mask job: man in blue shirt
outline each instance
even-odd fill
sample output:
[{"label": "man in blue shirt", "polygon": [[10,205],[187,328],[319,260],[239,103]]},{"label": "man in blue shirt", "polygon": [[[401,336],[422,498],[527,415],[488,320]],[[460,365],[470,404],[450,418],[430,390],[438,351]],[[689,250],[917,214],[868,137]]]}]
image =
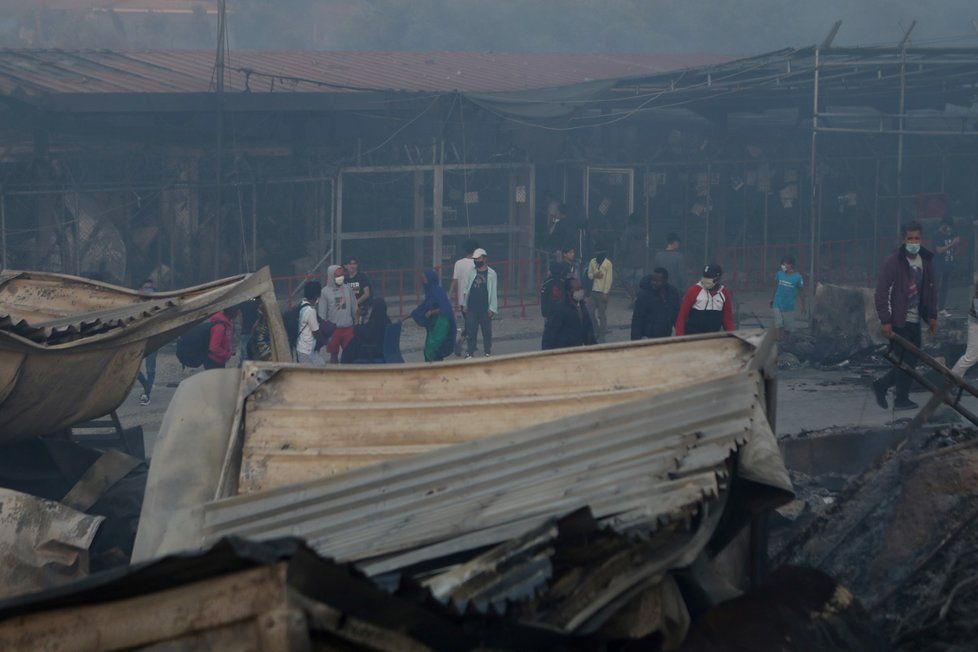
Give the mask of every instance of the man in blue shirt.
[{"label": "man in blue shirt", "polygon": [[801,312],[804,312],[804,297],[800,296],[800,291],[804,286],[802,275],[795,270],[795,260],[793,256],[787,255],[782,258],[780,268],[776,275],[776,287],[772,302],[775,336],[779,342],[782,338],[782,333],[790,334],[796,330],[796,301],[799,305]]}]

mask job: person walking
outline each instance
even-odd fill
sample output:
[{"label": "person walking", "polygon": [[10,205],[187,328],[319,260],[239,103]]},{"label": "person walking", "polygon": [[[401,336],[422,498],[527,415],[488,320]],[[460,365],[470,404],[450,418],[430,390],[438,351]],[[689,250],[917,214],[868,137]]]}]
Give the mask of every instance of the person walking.
[{"label": "person walking", "polygon": [[454,340],[457,327],[453,307],[448,295],[440,285],[438,273],[434,270],[425,270],[424,275],[424,300],[411,312],[411,318],[427,331],[424,348],[424,358],[427,363],[440,361],[451,355],[454,349]]},{"label": "person walking", "polygon": [[361,314],[367,311],[372,294],[371,284],[366,275],[359,271],[359,259],[356,257],[349,257],[345,265],[346,284],[352,289],[356,298],[358,308]]},{"label": "person walking", "polygon": [[560,262],[562,262],[567,266],[568,272],[568,277],[580,278],[580,272],[579,263],[577,259],[577,248],[573,245],[567,245],[561,252]]},{"label": "person walking", "polygon": [[[155,380],[157,361],[157,350],[145,356],[143,363],[145,370],[145,375],[142,370],[138,373],[137,380],[141,385],[143,390],[139,398],[139,403],[142,407],[150,404],[152,391]],[[138,291],[142,295],[148,296],[155,292],[155,285],[153,280],[148,278],[141,283]]]},{"label": "person walking", "polygon": [[469,271],[474,268],[473,253],[480,247],[475,239],[467,239],[463,244],[463,250],[464,256],[456,261],[454,265],[452,281],[448,293],[448,294],[460,310],[462,303],[462,288]]},{"label": "person walking", "polygon": [[950,317],[951,313],[947,309],[947,297],[951,282],[954,275],[957,255],[957,248],[961,238],[955,233],[953,221],[950,217],[945,217],[940,224],[938,231],[938,236],[935,240],[934,270],[938,289],[938,308],[940,317]]},{"label": "person walking", "polygon": [[485,357],[491,357],[492,337],[492,320],[497,312],[497,276],[495,271],[488,266],[486,250],[480,248],[473,252],[474,267],[468,272],[463,287],[462,309],[465,320],[467,347],[466,358],[471,358],[475,352],[478,330],[481,329],[483,341],[483,349]]},{"label": "person walking", "polygon": [[373,296],[367,304],[367,314],[364,318],[362,323],[354,326],[354,336],[349,346],[344,349],[340,360],[342,365],[360,362],[371,363],[384,360],[384,341],[387,327],[391,322],[388,315],[386,301],[378,296]]},{"label": "person walking", "polygon": [[[933,263],[934,254],[922,247],[922,226],[915,221],[902,226],[903,244],[883,261],[875,289],[875,306],[884,337],[890,338],[896,333],[918,348],[921,344],[921,325],[927,323],[930,336],[935,334],[937,325],[937,291]],[[871,384],[878,406],[888,410],[887,393],[889,388],[895,386],[894,409],[903,410],[915,409],[920,407],[908,397],[913,377],[895,367]],[[904,361],[915,367],[915,359],[908,355]],[[895,349],[899,356],[900,346]]]},{"label": "person walking", "polygon": [[722,268],[717,263],[711,263],[705,267],[701,280],[686,290],[675,324],[675,331],[677,336],[734,330],[732,311],[732,298],[730,292],[721,284]]},{"label": "person walking", "polygon": [[322,290],[317,309],[320,318],[334,329],[326,349],[330,353],[330,363],[338,363],[341,350],[346,348],[352,340],[354,333],[353,327],[356,322],[358,306],[354,292],[345,282],[345,272],[343,267],[339,265],[330,265],[327,271],[328,284]]},{"label": "person walking", "polygon": [[593,323],[584,300],[584,290],[579,280],[574,277],[570,277],[565,280],[564,287],[564,299],[559,303],[555,305],[552,313],[546,323],[542,343],[542,350],[591,345],[596,343]]},{"label": "person walking", "polygon": [[569,268],[562,262],[550,262],[548,270],[548,275],[540,289],[540,306],[541,316],[546,320],[551,313],[554,305],[563,299],[563,292],[564,282],[569,274]]},{"label": "person walking", "polygon": [[304,297],[300,304],[299,309],[296,344],[297,361],[301,364],[305,364],[318,367],[324,367],[326,363],[317,349],[317,344],[324,347],[328,342],[328,338],[320,327],[319,317],[316,308],[321,296],[322,287],[318,281],[309,281],[303,286]]},{"label": "person walking", "polygon": [[965,352],[957,361],[951,370],[952,373],[963,379],[968,370],[978,363],[978,283],[976,283],[973,290],[969,313],[968,326],[967,343]]},{"label": "person walking", "polygon": [[591,259],[588,266],[587,275],[592,282],[590,302],[593,308],[597,342],[604,342],[608,332],[607,311],[613,280],[613,265],[611,260],[607,258],[607,251],[604,247],[600,247],[595,250],[595,257]]},{"label": "person walking", "polygon": [[233,353],[232,339],[234,331],[232,321],[237,315],[237,307],[229,307],[217,313],[210,318],[211,325],[209,334],[208,351],[203,365],[204,369],[213,369],[224,368]]},{"label": "person walking", "polygon": [[686,283],[686,263],[684,255],[681,250],[681,241],[678,235],[674,233],[668,233],[666,240],[666,245],[665,249],[656,253],[654,260],[654,266],[657,268],[665,268],[668,272],[668,277],[672,285],[677,288],[684,288],[688,287]]},{"label": "person walking", "polygon": [[776,287],[771,303],[772,308],[775,339],[779,341],[790,336],[796,329],[796,303],[800,308],[800,312],[805,313],[804,297],[800,293],[804,286],[802,275],[795,270],[795,258],[789,254],[781,259],[780,268],[776,274]]},{"label": "person walking", "polygon": [[668,282],[668,269],[656,268],[651,274],[643,277],[639,283],[639,290],[634,306],[631,324],[631,341],[646,338],[661,338],[671,336],[679,312],[681,300],[678,290]]}]

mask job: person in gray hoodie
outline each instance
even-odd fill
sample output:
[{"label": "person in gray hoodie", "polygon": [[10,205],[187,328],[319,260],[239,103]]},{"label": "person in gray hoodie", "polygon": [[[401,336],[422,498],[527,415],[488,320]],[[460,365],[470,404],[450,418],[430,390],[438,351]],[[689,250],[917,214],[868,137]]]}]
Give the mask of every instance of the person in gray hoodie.
[{"label": "person in gray hoodie", "polygon": [[323,288],[317,308],[320,318],[335,328],[326,349],[330,353],[330,363],[338,363],[341,349],[345,349],[353,339],[357,313],[357,300],[353,289],[345,283],[345,272],[343,267],[339,265],[330,265],[327,271],[327,283]]}]

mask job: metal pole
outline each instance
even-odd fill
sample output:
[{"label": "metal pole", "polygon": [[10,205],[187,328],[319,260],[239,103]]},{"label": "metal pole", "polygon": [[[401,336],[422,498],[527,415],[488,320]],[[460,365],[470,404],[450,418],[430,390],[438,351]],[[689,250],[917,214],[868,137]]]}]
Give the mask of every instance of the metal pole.
[{"label": "metal pole", "polygon": [[764,197],[763,228],[763,248],[762,261],[764,280],[768,279],[768,260],[769,256],[768,247],[768,241],[769,233],[768,229],[769,225],[769,200],[770,192],[765,190]]},{"label": "metal pole", "polygon": [[253,267],[251,271],[257,271],[258,268],[257,263],[257,193],[256,184],[252,184],[251,193],[252,207],[251,205],[252,229],[252,250],[251,261]]},{"label": "metal pole", "polygon": [[214,254],[213,271],[214,278],[220,277],[221,237],[222,187],[223,129],[223,102],[225,67],[226,29],[226,0],[219,0],[218,7],[218,39],[215,66],[217,105],[216,128],[216,167],[215,171],[216,179],[214,225]]},{"label": "metal pole", "polygon": [[879,206],[879,192],[880,170],[880,161],[877,157],[875,169],[874,194],[873,221],[872,269],[870,274],[875,274],[877,269],[878,262],[879,238],[878,232]]},{"label": "metal pole", "polygon": [[7,258],[6,224],[5,207],[5,195],[0,194],[0,254],[2,254],[2,269],[8,269]]},{"label": "metal pole", "polygon": [[818,190],[817,151],[817,138],[819,103],[820,48],[816,48],[814,58],[814,74],[813,109],[811,147],[810,212],[811,216],[810,233],[811,242],[809,274],[809,285],[814,293],[817,289],[817,279],[816,275],[818,247],[817,242],[817,212]]},{"label": "metal pole", "polygon": [[901,47],[900,80],[899,111],[898,128],[897,184],[896,182],[897,196],[897,203],[898,209],[896,223],[897,234],[899,237],[903,215],[903,180],[904,146],[904,118],[906,83],[905,77],[906,59],[906,36]]}]

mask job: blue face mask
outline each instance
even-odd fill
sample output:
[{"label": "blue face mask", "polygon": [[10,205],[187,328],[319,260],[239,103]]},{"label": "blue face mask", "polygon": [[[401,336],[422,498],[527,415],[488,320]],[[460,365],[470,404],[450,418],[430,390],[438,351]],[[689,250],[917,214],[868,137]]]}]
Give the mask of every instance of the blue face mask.
[{"label": "blue face mask", "polygon": [[920,250],[921,246],[919,243],[908,243],[904,245],[907,253],[914,254],[918,254]]}]

